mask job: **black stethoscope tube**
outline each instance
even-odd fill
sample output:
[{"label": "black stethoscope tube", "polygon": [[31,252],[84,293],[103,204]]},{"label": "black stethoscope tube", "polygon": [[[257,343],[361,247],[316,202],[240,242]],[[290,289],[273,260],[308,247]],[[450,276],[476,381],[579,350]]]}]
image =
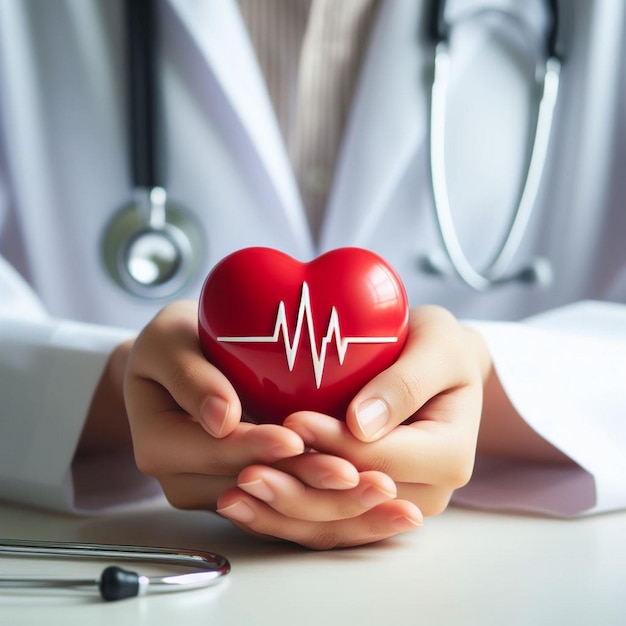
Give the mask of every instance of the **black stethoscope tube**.
[{"label": "black stethoscope tube", "polygon": [[158,106],[159,95],[157,53],[158,55],[157,24],[154,0],[133,0],[125,2],[128,58],[128,73],[129,123],[130,139],[129,144],[133,187],[149,189],[162,186],[162,164],[156,159],[159,153],[158,138],[159,119]]},{"label": "black stethoscope tube", "polygon": [[117,285],[134,296],[149,299],[167,299],[176,295],[195,279],[204,263],[206,246],[205,233],[191,212],[169,200],[165,185],[165,164],[162,147],[162,111],[160,94],[158,6],[155,0],[126,0],[124,14],[126,31],[128,136],[128,152],[130,180],[133,191],[133,198],[115,213],[105,226],[101,243],[101,251],[105,269]]}]

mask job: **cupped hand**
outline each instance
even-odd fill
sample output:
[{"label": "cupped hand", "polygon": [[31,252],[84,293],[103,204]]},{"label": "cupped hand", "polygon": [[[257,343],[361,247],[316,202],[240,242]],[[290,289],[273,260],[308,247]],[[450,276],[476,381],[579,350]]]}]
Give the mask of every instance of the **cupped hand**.
[{"label": "cupped hand", "polygon": [[[227,490],[218,500],[218,511],[248,533],[290,541],[309,548],[321,550],[372,543],[421,526],[423,519],[421,512],[413,503],[398,499],[396,485],[390,477],[379,471],[359,471],[353,464],[339,456],[310,451],[302,455],[276,463],[271,467],[264,465],[253,465],[240,472],[237,487]],[[327,419],[339,423],[334,418],[323,416]]]},{"label": "cupped hand", "polygon": [[396,482],[399,496],[416,504],[425,515],[435,515],[446,508],[454,490],[466,484],[473,471],[483,400],[483,385],[492,364],[484,340],[474,331],[464,326],[447,310],[436,306],[422,306],[411,310],[409,336],[402,354],[394,364],[371,381],[358,393],[351,403],[344,423],[311,413],[301,413],[289,417],[285,424],[299,434],[307,445],[328,454],[341,455],[361,470],[370,469],[384,472]]},{"label": "cupped hand", "polygon": [[241,405],[235,390],[223,374],[206,360],[199,347],[197,325],[197,304],[190,302],[177,302],[164,308],[144,329],[135,342],[129,357],[125,376],[124,393],[137,465],[142,472],[158,479],[168,500],[176,507],[215,509],[218,497],[224,490],[236,484],[238,474],[251,464],[268,464],[303,453],[304,445],[299,435],[290,429],[274,425],[252,425],[241,420]]},{"label": "cupped hand", "polygon": [[321,414],[304,411],[289,416],[283,424],[298,434],[313,452],[277,463],[273,467],[251,466],[240,474],[237,487],[229,490],[218,500],[219,511],[250,532],[276,536],[276,529],[281,529],[280,536],[313,548],[356,545],[379,540],[421,526],[422,514],[433,515],[445,509],[454,490],[468,482],[473,469],[482,403],[483,380],[489,371],[490,359],[482,339],[473,331],[464,327],[446,310],[430,305],[411,310],[409,339],[400,357],[392,366],[368,383],[351,402],[345,422]]}]

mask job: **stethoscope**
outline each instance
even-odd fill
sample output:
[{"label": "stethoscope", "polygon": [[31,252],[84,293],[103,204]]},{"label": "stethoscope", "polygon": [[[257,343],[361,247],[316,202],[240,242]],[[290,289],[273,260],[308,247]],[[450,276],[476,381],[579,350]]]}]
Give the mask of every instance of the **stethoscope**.
[{"label": "stethoscope", "polygon": [[0,539],[0,556],[16,556],[68,558],[105,559],[112,561],[130,561],[177,566],[183,566],[191,571],[160,576],[147,576],[112,565],[105,568],[99,578],[21,577],[0,577],[0,590],[38,593],[73,592],[97,593],[104,601],[114,601],[148,594],[190,590],[213,586],[230,572],[230,564],[226,558],[213,552],[117,545],[80,543],[59,543],[43,541],[28,541]]},{"label": "stethoscope", "polygon": [[162,147],[159,132],[158,43],[158,32],[154,0],[126,0],[125,5],[129,69],[128,76],[129,147],[134,198],[128,204],[117,211],[106,227],[102,240],[102,253],[105,266],[113,280],[126,291],[140,298],[165,299],[181,291],[195,278],[203,264],[205,244],[202,228],[191,213],[168,199],[164,181],[164,164],[160,158]]},{"label": "stethoscope", "polygon": [[[129,0],[125,3],[128,35],[130,152],[134,198],[128,205],[117,211],[106,227],[102,242],[103,259],[109,274],[120,287],[139,298],[167,298],[181,291],[195,279],[203,264],[205,245],[202,229],[190,212],[169,201],[163,180],[163,164],[160,160],[161,141],[157,132],[159,125],[156,14],[153,0]],[[550,264],[540,257],[516,272],[508,273],[509,266],[519,250],[533,211],[546,161],[559,85],[561,62],[557,53],[558,15],[557,0],[546,0],[550,21],[545,44],[545,64],[536,72],[542,85],[533,142],[521,193],[505,234],[492,260],[481,271],[475,268],[464,253],[455,227],[449,200],[445,163],[446,105],[450,59],[449,50],[450,25],[444,18],[445,0],[433,0],[432,34],[435,42],[434,74],[431,95],[430,132],[430,174],[435,219],[442,245],[442,251],[422,257],[420,266],[423,271],[442,277],[453,275],[475,290],[484,291],[498,285],[515,282],[548,286],[551,277]],[[510,19],[522,22],[513,14],[497,7],[483,10],[495,11]]]},{"label": "stethoscope", "polygon": [[[517,205],[513,212],[505,235],[492,259],[485,268],[479,271],[470,263],[461,246],[453,220],[446,179],[445,152],[446,124],[445,117],[450,62],[449,47],[450,26],[444,18],[445,0],[434,0],[431,31],[435,44],[435,60],[431,99],[430,126],[430,171],[435,218],[445,256],[436,253],[424,257],[422,267],[425,271],[442,276],[454,274],[468,286],[478,291],[484,291],[498,285],[515,282],[548,286],[552,279],[550,264],[546,259],[538,258],[514,273],[506,273],[511,262],[519,250],[536,202],[542,176],[545,167],[559,86],[561,63],[557,50],[557,40],[559,23],[557,0],[545,1],[549,19],[545,44],[545,57],[543,67],[538,67],[535,75],[542,84],[534,136],[525,178]],[[495,11],[509,19],[522,23],[515,14],[496,9],[483,9],[477,13]]]}]

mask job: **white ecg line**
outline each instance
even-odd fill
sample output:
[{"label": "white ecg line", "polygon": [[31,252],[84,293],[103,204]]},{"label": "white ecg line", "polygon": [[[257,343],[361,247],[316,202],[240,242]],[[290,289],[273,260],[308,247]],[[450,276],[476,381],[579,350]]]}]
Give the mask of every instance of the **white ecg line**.
[{"label": "white ecg line", "polygon": [[300,340],[305,316],[306,318],[313,366],[315,377],[316,387],[320,388],[326,356],[327,346],[334,337],[338,355],[339,365],[343,364],[347,350],[349,344],[371,344],[394,343],[398,342],[398,337],[386,337],[382,336],[374,337],[361,336],[353,337],[342,337],[336,307],[332,307],[326,335],[322,339],[319,354],[317,350],[317,344],[313,322],[309,289],[308,284],[303,282],[293,343],[289,343],[289,329],[286,314],[284,301],[280,301],[276,318],[273,334],[268,336],[223,336],[217,337],[217,342],[234,343],[277,343],[282,335],[289,371],[293,370]]}]

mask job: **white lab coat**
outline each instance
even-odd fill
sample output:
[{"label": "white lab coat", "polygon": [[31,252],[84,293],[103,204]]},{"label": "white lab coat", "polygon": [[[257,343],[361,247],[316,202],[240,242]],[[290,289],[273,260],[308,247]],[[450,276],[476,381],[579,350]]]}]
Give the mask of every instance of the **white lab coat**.
[{"label": "white lab coat", "polygon": [[[427,134],[432,48],[425,35],[426,4],[415,0],[383,0],[372,34],[318,242],[312,237],[266,90],[235,0],[162,0],[163,53],[162,72],[169,197],[192,211],[206,227],[205,269],[183,296],[197,298],[205,272],[228,252],[249,245],[273,246],[304,260],[331,248],[348,245],[369,247],[387,258],[403,276],[412,304],[439,303],[476,325],[487,338],[506,390],[528,423],[577,462],[581,469],[565,472],[534,467],[482,468],[468,488],[459,491],[458,501],[567,515],[626,507],[626,280],[625,211],[626,133],[626,5],[620,0],[573,0],[562,10],[567,51],[548,165],[535,215],[514,266],[541,254],[552,261],[556,284],[546,291],[514,283],[479,295],[453,280],[428,276],[419,270],[421,256],[440,247],[430,199]],[[111,347],[146,323],[162,304],[137,300],[120,290],[104,273],[99,251],[103,229],[114,212],[130,199],[121,3],[110,0],[0,0],[0,250],[6,261],[0,264],[0,497],[57,508],[96,509],[139,499],[155,488],[116,462],[93,469],[98,476],[123,476],[82,488],[69,468],[90,398]],[[479,266],[498,243],[511,212],[524,167],[528,135],[534,122],[536,99],[530,84],[538,44],[504,20],[493,25],[500,37],[488,37],[490,19],[476,18],[455,29],[448,117],[448,174],[457,230],[468,255]],[[540,3],[478,0],[489,5],[507,3],[525,11],[533,34],[545,23]]]}]

